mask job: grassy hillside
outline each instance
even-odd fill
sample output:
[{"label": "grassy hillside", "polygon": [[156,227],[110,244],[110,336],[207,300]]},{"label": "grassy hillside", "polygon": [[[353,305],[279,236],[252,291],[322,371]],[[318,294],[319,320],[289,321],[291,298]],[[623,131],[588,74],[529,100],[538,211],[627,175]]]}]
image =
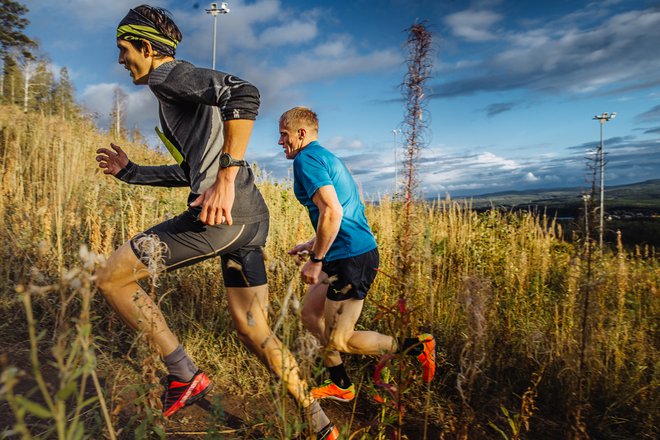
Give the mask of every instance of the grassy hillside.
[{"label": "grassy hillside", "polygon": [[[514,207],[524,208],[530,206],[547,207],[557,209],[579,209],[582,205],[582,194],[586,188],[565,188],[559,189],[512,191],[480,195],[471,198],[474,208],[487,208],[491,206]],[[655,179],[628,185],[606,186],[605,191],[605,206],[608,211],[623,210],[627,209],[631,210],[644,209],[660,214],[660,179]]]},{"label": "grassy hillside", "polygon": [[[616,245],[620,232],[622,244],[627,247],[650,245],[656,247],[660,247],[660,178],[634,184],[608,187],[605,191],[604,241],[611,247]],[[563,229],[565,239],[570,240],[576,231],[583,227],[581,220],[584,211],[583,188],[516,191],[488,194],[457,200],[468,204],[480,213],[493,208],[506,211],[530,211],[542,213],[557,220]]]},{"label": "grassy hillside", "polygon": [[[561,227],[543,216],[494,210],[478,213],[457,202],[421,203],[412,207],[412,226],[403,238],[413,246],[412,259],[401,259],[401,205],[385,198],[366,210],[381,250],[381,269],[358,326],[404,337],[424,330],[436,334],[442,358],[435,381],[423,387],[417,366],[404,356],[396,356],[387,367],[390,388],[375,385],[372,376],[380,358],[347,355],[348,370],[360,388],[355,404],[323,403],[348,439],[380,439],[403,433],[412,439],[588,439],[658,438],[658,351],[657,326],[660,265],[653,247],[624,248],[620,243],[602,252],[589,240],[563,241]],[[134,234],[184,208],[186,190],[131,187],[97,171],[94,150],[111,142],[84,119],[69,121],[23,113],[12,107],[0,107],[0,274],[0,367],[0,433],[10,438],[164,438],[260,438],[290,439],[302,431],[300,414],[282,388],[241,344],[232,328],[217,260],[165,274],[156,273],[144,286],[160,303],[168,320],[194,358],[217,384],[206,411],[193,406],[170,421],[161,420],[156,401],[161,389],[156,383],[164,368],[143,339],[126,329],[96,292],[92,271],[110,252]],[[309,221],[286,183],[259,182],[272,216],[267,249],[273,323],[282,339],[292,347],[307,379],[314,384],[322,380],[317,346],[301,326],[298,309],[304,289],[287,249],[311,236]],[[123,144],[131,157],[138,163],[161,163],[168,159],[139,145]]]}]

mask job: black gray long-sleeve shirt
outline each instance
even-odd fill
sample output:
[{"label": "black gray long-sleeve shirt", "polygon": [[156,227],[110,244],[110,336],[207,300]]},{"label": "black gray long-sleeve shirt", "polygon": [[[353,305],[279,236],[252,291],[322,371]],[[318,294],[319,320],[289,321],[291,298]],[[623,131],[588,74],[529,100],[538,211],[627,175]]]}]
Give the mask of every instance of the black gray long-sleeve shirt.
[{"label": "black gray long-sleeve shirt", "polygon": [[[151,72],[148,85],[159,101],[159,117],[163,133],[183,158],[179,165],[141,166],[131,162],[115,176],[128,183],[158,186],[189,186],[193,195],[199,195],[213,184],[219,170],[219,160],[223,144],[223,121],[234,119],[256,119],[259,107],[259,92],[253,85],[232,75],[208,69],[198,68],[185,61],[176,60],[162,64]],[[255,223],[268,218],[268,211],[261,195],[255,185],[252,170],[248,167],[240,167],[235,183],[236,198],[232,210],[232,216],[235,223]]]}]

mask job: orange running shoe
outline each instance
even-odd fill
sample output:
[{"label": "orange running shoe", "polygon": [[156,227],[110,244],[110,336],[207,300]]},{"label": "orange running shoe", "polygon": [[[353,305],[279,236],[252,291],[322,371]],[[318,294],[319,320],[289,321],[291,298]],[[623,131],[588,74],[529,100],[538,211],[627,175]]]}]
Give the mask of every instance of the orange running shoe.
[{"label": "orange running shoe", "polygon": [[329,379],[320,386],[311,390],[312,397],[316,399],[323,399],[327,398],[343,402],[351,401],[355,396],[355,388],[353,383],[347,388],[341,388]]},{"label": "orange running shoe", "polygon": [[421,364],[423,369],[423,373],[422,377],[424,382],[430,382],[433,378],[435,374],[436,364],[436,346],[434,337],[430,334],[422,334],[418,336],[418,340],[423,344],[423,352],[417,356],[417,358]]},{"label": "orange running shoe", "polygon": [[317,440],[339,440],[339,431],[336,426],[331,423],[317,433]]},{"label": "orange running shoe", "polygon": [[193,404],[209,392],[212,386],[211,382],[204,372],[198,371],[190,382],[181,381],[174,376],[168,375],[165,381],[166,388],[164,393],[161,398],[163,405],[163,416],[168,418],[185,406]]}]

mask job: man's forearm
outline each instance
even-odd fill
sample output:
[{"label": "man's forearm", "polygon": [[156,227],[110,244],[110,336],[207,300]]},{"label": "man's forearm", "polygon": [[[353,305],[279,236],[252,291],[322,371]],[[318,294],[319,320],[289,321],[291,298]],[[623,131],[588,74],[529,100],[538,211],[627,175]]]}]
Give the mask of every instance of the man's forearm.
[{"label": "man's forearm", "polygon": [[336,237],[340,228],[342,217],[342,212],[329,209],[326,210],[320,213],[318,222],[317,231],[314,242],[311,249],[318,258],[325,257]]},{"label": "man's forearm", "polygon": [[[254,121],[250,120],[242,120],[229,120],[223,122],[224,133],[223,152],[228,154],[237,160],[242,160],[246,152]],[[233,185],[239,169],[235,166],[224,168],[219,168],[215,183],[217,185]]]},{"label": "man's forearm", "polygon": [[127,165],[115,175],[116,178],[130,184],[134,184],[151,186],[172,187],[180,187],[189,186],[189,183],[181,167],[177,165],[170,165],[150,166],[138,165],[130,161]]},{"label": "man's forearm", "polygon": [[230,154],[235,159],[240,160],[244,158],[246,152],[254,122],[253,120],[241,119],[237,119],[235,120],[228,120],[223,122],[224,134],[223,152]]}]

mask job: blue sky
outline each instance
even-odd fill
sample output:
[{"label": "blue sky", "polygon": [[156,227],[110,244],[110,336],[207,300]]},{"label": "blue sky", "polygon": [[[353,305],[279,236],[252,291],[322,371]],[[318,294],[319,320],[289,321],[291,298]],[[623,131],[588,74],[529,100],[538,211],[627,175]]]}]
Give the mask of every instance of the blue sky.
[{"label": "blue sky", "polygon": [[[341,157],[353,172],[367,199],[393,192],[395,180],[395,129],[400,128],[404,113],[400,84],[406,71],[404,43],[407,36],[405,29],[422,20],[434,35],[433,76],[428,84],[428,140],[420,158],[420,187],[426,197],[462,196],[533,188],[586,187],[586,155],[599,143],[599,125],[592,117],[603,112],[618,112],[617,118],[605,124],[606,186],[660,178],[660,8],[655,0],[606,0],[597,2],[566,0],[547,2],[502,0],[463,1],[411,0],[366,1],[229,0],[230,14],[218,16],[216,68],[235,74],[254,83],[262,93],[262,107],[248,150],[248,159],[257,162],[275,179],[288,177],[291,164],[284,157],[278,144],[278,120],[282,111],[297,105],[311,106],[320,116],[320,142]],[[113,89],[119,85],[130,98],[126,125],[139,127],[154,145],[153,128],[157,123],[157,106],[147,87],[133,87],[126,70],[117,63],[115,27],[135,1],[59,0],[23,0],[30,10],[27,34],[36,39],[56,70],[67,66],[79,99],[89,111],[97,113],[102,127],[111,109]],[[211,2],[163,0],[149,3],[170,10],[184,35],[176,56],[207,68],[211,66],[213,19],[203,11]]]}]

